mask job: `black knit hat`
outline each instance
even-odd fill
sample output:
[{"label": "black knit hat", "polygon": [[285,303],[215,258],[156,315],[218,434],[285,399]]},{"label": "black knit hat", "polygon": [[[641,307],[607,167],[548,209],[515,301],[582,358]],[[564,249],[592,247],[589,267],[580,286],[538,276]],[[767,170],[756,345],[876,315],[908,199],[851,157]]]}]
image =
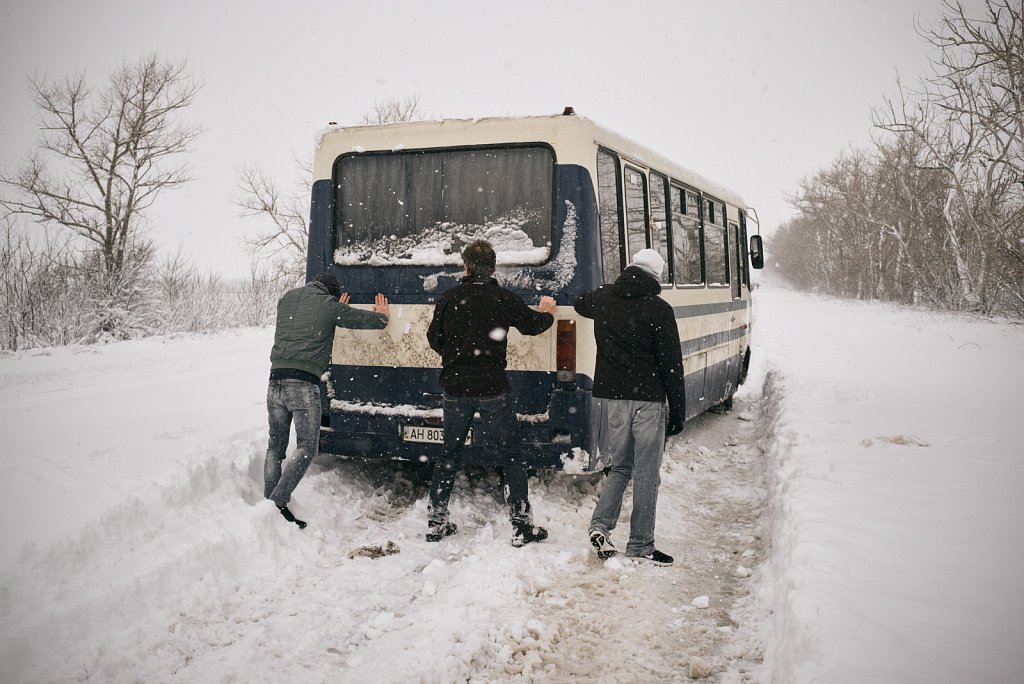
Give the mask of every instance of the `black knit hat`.
[{"label": "black knit hat", "polygon": [[341,288],[336,278],[332,275],[328,273],[322,273],[314,278],[312,282],[319,283],[327,287],[328,290],[332,297],[337,298],[341,297]]}]

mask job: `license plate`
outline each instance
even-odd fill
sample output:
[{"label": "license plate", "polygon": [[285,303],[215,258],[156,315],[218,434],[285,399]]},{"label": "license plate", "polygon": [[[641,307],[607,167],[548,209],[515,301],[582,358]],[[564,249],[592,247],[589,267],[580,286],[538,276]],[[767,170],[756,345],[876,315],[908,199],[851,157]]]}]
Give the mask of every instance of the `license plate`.
[{"label": "license plate", "polygon": [[[408,425],[402,425],[402,439],[406,442],[415,442],[424,443],[443,444],[443,428],[439,427]],[[465,444],[470,445],[472,441],[472,428],[466,438]]]}]

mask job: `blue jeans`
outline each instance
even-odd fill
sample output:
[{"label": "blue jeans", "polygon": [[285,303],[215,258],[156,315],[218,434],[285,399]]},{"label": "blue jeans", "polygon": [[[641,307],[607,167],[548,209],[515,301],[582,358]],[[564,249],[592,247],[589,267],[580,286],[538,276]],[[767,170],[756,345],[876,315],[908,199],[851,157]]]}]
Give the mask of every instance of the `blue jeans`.
[{"label": "blue jeans", "polygon": [[660,484],[660,470],[665,440],[665,426],[664,405],[660,402],[602,399],[607,408],[607,448],[612,455],[612,463],[590,523],[590,531],[600,530],[608,535],[615,527],[620,514],[624,490],[632,477],[633,483],[633,505],[630,522],[630,535],[626,550],[626,556],[642,556],[654,550],[654,535],[658,489]]},{"label": "blue jeans", "polygon": [[[317,454],[321,420],[320,387],[308,381],[286,378],[270,380],[267,397],[269,429],[269,440],[264,469],[265,485],[265,497],[272,500],[279,507],[287,505],[294,490]],[[296,436],[296,452],[294,458],[288,462],[282,475],[282,463],[285,459],[291,425],[294,419]]]},{"label": "blue jeans", "polygon": [[429,494],[428,523],[441,524],[448,521],[448,505],[461,459],[463,445],[470,429],[475,413],[479,412],[489,439],[498,450],[504,479],[503,490],[512,524],[532,524],[532,515],[528,497],[528,478],[520,427],[507,394],[487,397],[460,397],[444,396],[443,414],[444,445],[442,454],[435,462]]}]

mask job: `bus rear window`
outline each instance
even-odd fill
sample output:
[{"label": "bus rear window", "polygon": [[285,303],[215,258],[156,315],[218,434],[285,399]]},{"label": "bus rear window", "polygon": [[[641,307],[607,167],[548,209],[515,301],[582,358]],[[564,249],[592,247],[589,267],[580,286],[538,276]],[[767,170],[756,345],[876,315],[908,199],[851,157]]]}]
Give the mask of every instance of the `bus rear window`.
[{"label": "bus rear window", "polygon": [[339,158],[335,165],[336,207],[335,262],[341,265],[371,265],[462,266],[460,253],[465,245],[477,239],[486,239],[494,246],[499,265],[539,265],[550,259],[553,216],[553,152],[542,145],[492,148],[471,148],[350,154]]}]

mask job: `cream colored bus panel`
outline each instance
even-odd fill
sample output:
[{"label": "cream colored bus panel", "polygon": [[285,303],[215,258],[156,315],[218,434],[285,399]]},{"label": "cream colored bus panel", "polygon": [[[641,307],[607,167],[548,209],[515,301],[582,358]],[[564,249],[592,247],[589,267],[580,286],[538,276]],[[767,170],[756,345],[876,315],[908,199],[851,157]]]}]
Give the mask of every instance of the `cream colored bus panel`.
[{"label": "cream colored bus panel", "polygon": [[[427,344],[426,333],[433,311],[433,307],[420,305],[390,305],[391,317],[385,330],[355,330],[343,328],[337,328],[332,354],[332,363],[344,365],[405,367],[439,367],[439,357]],[[357,308],[369,310],[370,306],[360,304]]]},{"label": "cream colored bus panel", "polygon": [[[440,357],[429,346],[426,335],[434,310],[433,305],[390,305],[391,318],[385,330],[358,330],[337,328],[332,353],[332,363],[344,365],[431,368],[440,368]],[[523,336],[513,329],[509,332],[507,357],[509,370],[531,370],[554,371],[554,333],[552,329],[538,336]],[[369,305],[360,305],[356,308],[370,310]]]},{"label": "cream colored bus panel", "polygon": [[507,370],[520,371],[554,371],[553,359],[554,341],[554,326],[538,336],[524,336],[514,329],[510,330],[508,336],[507,359]]}]

